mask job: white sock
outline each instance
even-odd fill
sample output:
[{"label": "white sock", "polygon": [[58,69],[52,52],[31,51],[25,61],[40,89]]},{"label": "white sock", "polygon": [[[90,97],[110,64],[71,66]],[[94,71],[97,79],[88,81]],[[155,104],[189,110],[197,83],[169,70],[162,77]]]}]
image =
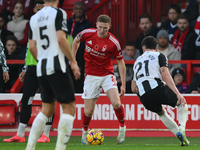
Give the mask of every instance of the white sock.
[{"label": "white sock", "polygon": [[36,117],[33,122],[29,136],[27,145],[27,149],[34,149],[37,141],[39,138],[44,128],[46,122],[47,122],[48,119],[41,111]]},{"label": "white sock", "polygon": [[53,125],[45,125],[43,135],[47,136],[48,138],[49,136],[50,130],[52,126]]},{"label": "white sock", "polygon": [[66,146],[68,142],[72,131],[74,118],[72,115],[66,114],[62,114],[59,121],[58,130],[58,134],[56,146],[55,150],[65,150],[66,148]]},{"label": "white sock", "polygon": [[177,133],[179,129],[178,126],[174,120],[169,116],[165,110],[164,109],[164,113],[161,115],[159,115],[164,125],[175,135],[177,134],[175,133]]},{"label": "white sock", "polygon": [[27,125],[28,124],[20,123],[17,131],[17,135],[20,137],[24,137],[25,133],[25,129]]},{"label": "white sock", "polygon": [[177,113],[178,117],[179,125],[179,129],[181,129],[184,133],[185,129],[188,115],[188,108],[186,103],[185,106],[180,106],[182,105],[177,106],[178,110],[178,115]]}]

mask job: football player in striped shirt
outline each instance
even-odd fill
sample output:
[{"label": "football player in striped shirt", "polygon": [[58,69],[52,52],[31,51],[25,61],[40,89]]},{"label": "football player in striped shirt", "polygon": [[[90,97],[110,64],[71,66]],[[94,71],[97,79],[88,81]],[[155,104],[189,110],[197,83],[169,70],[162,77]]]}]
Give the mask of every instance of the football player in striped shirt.
[{"label": "football player in striped shirt", "polygon": [[[180,93],[176,87],[174,82],[169,72],[168,65],[168,61],[165,55],[157,51],[157,40],[152,36],[147,36],[142,42],[143,54],[137,58],[133,68],[133,72],[132,91],[138,95],[142,104],[149,110],[158,114],[161,120],[168,129],[175,135],[176,135],[181,142],[181,146],[189,146],[190,144],[185,135],[185,129],[187,120],[188,110],[186,101],[184,97]],[[178,112],[179,127],[176,123],[167,113],[162,104],[169,105],[173,107],[177,106]]]}]

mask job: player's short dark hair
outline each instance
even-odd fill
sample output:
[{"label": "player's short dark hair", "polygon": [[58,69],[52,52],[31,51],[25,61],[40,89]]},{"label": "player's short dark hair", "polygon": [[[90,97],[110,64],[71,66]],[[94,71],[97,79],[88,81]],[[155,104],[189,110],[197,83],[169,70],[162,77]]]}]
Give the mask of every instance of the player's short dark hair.
[{"label": "player's short dark hair", "polygon": [[125,44],[125,46],[131,46],[135,47],[135,42],[131,41],[127,41]]},{"label": "player's short dark hair", "polygon": [[44,1],[42,0],[35,0],[34,3],[34,7],[38,4],[44,4]]},{"label": "player's short dark hair", "polygon": [[181,12],[181,7],[180,9],[179,5],[175,4],[170,4],[169,9],[168,7],[168,12],[169,14],[169,10],[172,9],[174,9],[179,15]]},{"label": "player's short dark hair", "polygon": [[144,38],[141,44],[142,48],[143,46],[147,49],[156,49],[158,43],[157,42],[156,38],[155,38],[152,36],[148,36]]},{"label": "player's short dark hair", "polygon": [[140,16],[139,19],[139,23],[140,21],[140,20],[144,18],[148,18],[150,21],[151,22],[152,22],[152,18],[147,14],[144,14]]},{"label": "player's short dark hair", "polygon": [[10,35],[6,37],[5,42],[6,44],[8,40],[14,41],[18,47],[19,44],[18,40],[14,35]]},{"label": "player's short dark hair", "polygon": [[78,5],[82,7],[83,11],[85,11],[85,6],[83,2],[76,2],[73,7],[74,8],[76,8],[74,7]]},{"label": "player's short dark hair", "polygon": [[178,21],[180,19],[184,19],[188,21],[189,22],[188,16],[185,14],[181,13],[178,18]]},{"label": "player's short dark hair", "polygon": [[107,15],[103,15],[105,14],[101,15],[97,18],[97,22],[110,23],[111,25],[111,18]]}]

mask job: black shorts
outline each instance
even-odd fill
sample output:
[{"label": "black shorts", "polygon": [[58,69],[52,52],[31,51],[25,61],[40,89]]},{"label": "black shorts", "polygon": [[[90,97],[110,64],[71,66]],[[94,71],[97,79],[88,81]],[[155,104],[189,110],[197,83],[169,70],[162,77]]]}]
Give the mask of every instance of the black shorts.
[{"label": "black shorts", "polygon": [[173,107],[175,107],[177,103],[178,99],[175,93],[167,86],[160,86],[146,93],[140,97],[141,104],[142,103],[145,107],[145,108],[153,112],[161,112],[162,110],[162,104],[169,105]]},{"label": "black shorts", "polygon": [[51,75],[46,76],[38,77],[39,86],[41,91],[41,97],[43,102],[47,103],[51,103],[57,100],[58,102],[63,103],[69,103],[73,101],[75,101],[74,91],[74,87],[73,82],[70,75],[67,73],[57,72]]}]

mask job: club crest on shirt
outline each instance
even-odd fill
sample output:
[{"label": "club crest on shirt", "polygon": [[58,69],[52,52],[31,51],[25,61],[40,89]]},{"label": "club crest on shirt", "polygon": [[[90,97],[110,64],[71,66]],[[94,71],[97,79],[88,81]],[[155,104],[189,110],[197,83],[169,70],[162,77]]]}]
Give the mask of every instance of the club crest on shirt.
[{"label": "club crest on shirt", "polygon": [[102,50],[104,53],[107,48],[107,45],[104,45],[102,49]]}]

